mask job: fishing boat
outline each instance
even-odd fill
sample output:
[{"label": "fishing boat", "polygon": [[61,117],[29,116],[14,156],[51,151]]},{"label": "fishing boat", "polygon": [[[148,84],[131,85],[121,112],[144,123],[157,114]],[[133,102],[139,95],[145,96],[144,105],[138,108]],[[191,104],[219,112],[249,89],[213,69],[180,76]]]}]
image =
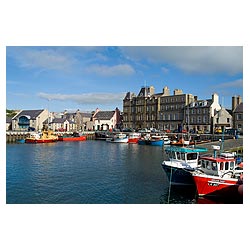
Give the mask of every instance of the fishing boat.
[{"label": "fishing boat", "polygon": [[25,143],[47,143],[56,142],[58,140],[58,136],[53,134],[53,131],[49,130],[44,130],[41,132],[34,132],[30,134],[30,136],[25,139]]},{"label": "fishing boat", "polygon": [[200,157],[200,167],[194,171],[192,173],[193,178],[197,188],[198,196],[224,196],[228,191],[233,189],[233,186],[236,186],[236,188],[243,183],[243,163],[237,165],[236,160],[235,153],[224,152],[217,156],[216,150],[217,151],[221,148],[218,146],[212,146],[214,150],[214,156],[204,156]]},{"label": "fishing boat", "polygon": [[153,135],[151,136],[150,134],[146,134],[146,135],[138,140],[138,144],[143,145],[159,146],[163,146],[164,145],[164,141],[162,137],[161,136]]},{"label": "fishing boat", "polygon": [[117,133],[119,134],[113,134],[105,140],[107,141],[105,142],[120,143],[128,143],[128,136],[126,134],[122,133]]},{"label": "fishing boat", "polygon": [[141,138],[141,134],[140,133],[132,132],[130,134],[129,132],[128,139],[128,143],[136,143],[134,144],[138,143],[139,139]]},{"label": "fishing boat", "polygon": [[185,147],[173,146],[170,145],[165,148],[167,159],[162,162],[162,166],[166,174],[171,185],[191,186],[195,186],[195,184],[192,177],[191,171],[193,171],[200,166],[198,164],[199,158],[199,154],[202,153],[207,152],[207,148],[202,148],[186,146]]},{"label": "fishing boat", "polygon": [[25,143],[25,139],[17,139],[16,142],[21,144]]},{"label": "fishing boat", "polygon": [[86,140],[86,136],[82,135],[78,134],[80,133],[75,132],[72,134],[65,134],[61,136],[58,136],[58,141],[84,141]]}]

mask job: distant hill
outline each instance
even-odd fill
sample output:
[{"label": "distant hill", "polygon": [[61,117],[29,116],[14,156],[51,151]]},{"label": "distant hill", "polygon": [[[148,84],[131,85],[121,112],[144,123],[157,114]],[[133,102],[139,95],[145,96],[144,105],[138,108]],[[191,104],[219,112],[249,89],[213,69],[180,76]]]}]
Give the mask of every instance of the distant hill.
[{"label": "distant hill", "polygon": [[9,117],[13,117],[20,111],[14,110],[12,110],[6,109],[6,116]]}]

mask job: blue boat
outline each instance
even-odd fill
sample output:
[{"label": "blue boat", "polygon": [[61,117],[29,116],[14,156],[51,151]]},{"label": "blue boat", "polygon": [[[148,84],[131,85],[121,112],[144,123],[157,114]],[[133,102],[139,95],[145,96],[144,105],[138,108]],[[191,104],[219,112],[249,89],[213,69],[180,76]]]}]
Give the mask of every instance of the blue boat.
[{"label": "blue boat", "polygon": [[153,136],[147,135],[142,138],[138,140],[138,144],[143,145],[159,146],[163,146],[164,144],[164,139],[160,136]]},{"label": "blue boat", "polygon": [[16,142],[19,143],[25,143],[25,139],[17,139]]},{"label": "blue boat", "polygon": [[171,185],[183,185],[187,186],[189,185],[194,186],[195,184],[193,180],[191,172],[195,170],[199,166],[198,162],[199,158],[199,153],[203,152],[207,152],[207,148],[191,147],[183,147],[173,146],[169,146],[164,150],[166,151],[167,159],[162,162],[162,166],[166,174]]}]

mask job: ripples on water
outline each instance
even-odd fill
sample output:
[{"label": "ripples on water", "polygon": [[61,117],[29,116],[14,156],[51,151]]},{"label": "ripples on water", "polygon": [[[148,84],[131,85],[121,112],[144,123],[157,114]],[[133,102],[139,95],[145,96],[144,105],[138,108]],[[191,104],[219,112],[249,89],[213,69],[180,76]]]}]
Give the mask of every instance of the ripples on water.
[{"label": "ripples on water", "polygon": [[31,203],[88,204],[148,204],[171,203],[193,203],[194,196],[189,196],[172,192],[169,198],[167,178],[161,166],[165,153],[161,147],[147,146],[132,144],[107,143],[104,141],[85,141],[83,142],[61,142],[46,144],[7,144],[6,185],[6,191],[7,203],[23,203],[27,204]]}]

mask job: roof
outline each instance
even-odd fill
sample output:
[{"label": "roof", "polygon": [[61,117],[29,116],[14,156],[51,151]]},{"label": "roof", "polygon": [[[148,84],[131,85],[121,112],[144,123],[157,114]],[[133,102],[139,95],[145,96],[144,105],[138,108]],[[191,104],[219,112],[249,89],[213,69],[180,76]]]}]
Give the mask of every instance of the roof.
[{"label": "roof", "polygon": [[91,118],[92,116],[92,114],[90,113],[81,113],[82,116],[86,118]]},{"label": "roof", "polygon": [[18,114],[17,115],[14,119],[16,119],[22,116],[29,116],[31,120],[33,120],[37,118],[44,110],[45,109],[40,109],[42,110],[23,110]]},{"label": "roof", "polygon": [[64,118],[54,118],[52,122],[53,123],[63,123],[68,119]]},{"label": "roof", "polygon": [[54,118],[52,122],[53,123],[63,123],[67,121],[72,124],[76,122],[74,122],[65,118]]},{"label": "roof", "polygon": [[12,117],[6,117],[6,123],[11,123],[12,121]]},{"label": "roof", "polygon": [[207,99],[205,100],[197,100],[192,102],[188,105],[190,109],[191,108],[196,108],[209,107],[211,106],[213,102],[212,99]]},{"label": "roof", "polygon": [[207,149],[205,148],[193,147],[195,148],[191,147],[193,148],[184,147],[174,146],[168,146],[170,147],[166,147],[165,151],[168,152],[175,152],[190,153],[205,152],[207,152]]},{"label": "roof", "polygon": [[135,98],[135,94],[131,92],[127,92],[126,96],[125,96],[124,100],[131,100],[134,96]]},{"label": "roof", "polygon": [[238,105],[237,106],[234,111],[234,112],[239,113],[243,113],[243,103],[241,103]]},{"label": "roof", "polygon": [[98,114],[97,112],[93,118],[101,120],[109,120],[114,116],[115,112],[116,111],[99,111]]}]

